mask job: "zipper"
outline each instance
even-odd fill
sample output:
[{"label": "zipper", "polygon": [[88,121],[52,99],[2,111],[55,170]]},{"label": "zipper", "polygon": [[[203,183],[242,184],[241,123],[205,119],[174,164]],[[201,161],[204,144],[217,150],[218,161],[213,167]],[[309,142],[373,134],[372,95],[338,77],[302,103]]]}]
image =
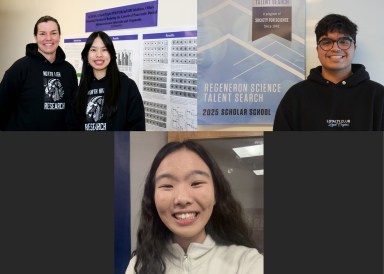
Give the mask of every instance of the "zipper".
[{"label": "zipper", "polygon": [[190,270],[190,261],[188,255],[189,254],[184,254],[183,259],[183,270],[184,274],[189,274]]}]

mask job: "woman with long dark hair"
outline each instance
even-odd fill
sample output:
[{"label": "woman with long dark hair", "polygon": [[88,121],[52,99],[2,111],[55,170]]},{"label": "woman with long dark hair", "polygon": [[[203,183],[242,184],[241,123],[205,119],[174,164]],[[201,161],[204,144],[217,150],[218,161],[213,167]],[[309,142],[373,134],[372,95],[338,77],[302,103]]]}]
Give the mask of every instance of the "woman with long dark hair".
[{"label": "woman with long dark hair", "polygon": [[137,86],[135,82],[123,73],[119,71],[116,60],[116,52],[111,38],[103,31],[94,32],[89,36],[81,53],[83,64],[81,77],[79,87],[74,106],[77,118],[77,122],[71,124],[81,130],[92,131],[98,130],[121,131],[125,130],[134,131],[140,131],[145,130],[145,118],[143,101]]},{"label": "woman with long dark hair", "polygon": [[241,205],[234,199],[228,182],[214,160],[205,150],[202,146],[192,141],[168,143],[158,152],[152,164],[146,180],[141,207],[141,213],[137,239],[137,248],[132,254],[132,258],[125,274],[160,273],[216,273],[221,274],[242,273],[263,274],[263,257],[257,250],[251,238],[251,232],[244,219]]}]

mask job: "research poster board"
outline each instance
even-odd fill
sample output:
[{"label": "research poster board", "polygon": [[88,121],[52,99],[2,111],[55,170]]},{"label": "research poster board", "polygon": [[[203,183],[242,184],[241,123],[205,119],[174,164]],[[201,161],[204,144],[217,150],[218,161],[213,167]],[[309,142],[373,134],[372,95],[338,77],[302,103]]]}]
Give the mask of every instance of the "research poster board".
[{"label": "research poster board", "polygon": [[228,1],[214,0],[210,1],[198,0],[198,82],[198,125],[217,125],[221,124],[240,125],[272,125],[278,105],[286,91],[294,84],[305,79],[305,0],[249,0]]},{"label": "research poster board", "polygon": [[143,34],[143,69],[142,94],[144,102],[146,114],[146,125],[148,130],[173,130],[180,131],[197,130],[197,93],[196,89],[197,83],[197,30],[171,30],[166,32],[157,30],[159,32]]},{"label": "research poster board", "polygon": [[[106,31],[113,41],[117,55],[118,69],[135,81],[138,86],[144,101],[147,131],[170,131],[175,130],[182,131],[197,130],[197,35],[196,26],[189,27],[165,28],[153,28],[113,31]],[[67,55],[67,60],[74,66],[79,77],[81,76],[82,61],[81,52],[89,35],[83,34],[64,38],[64,49]]]},{"label": "research poster board", "polygon": [[197,130],[197,33],[196,26],[165,28],[157,27],[158,15],[158,1],[150,1],[131,5],[87,12],[85,16],[85,34],[76,35],[64,38],[64,49],[67,54],[67,59],[75,68],[80,81],[83,63],[81,58],[81,54],[88,36],[94,31],[105,31],[112,39],[116,52],[117,63],[119,70],[135,81],[142,96],[145,110],[146,131],[192,131]]}]

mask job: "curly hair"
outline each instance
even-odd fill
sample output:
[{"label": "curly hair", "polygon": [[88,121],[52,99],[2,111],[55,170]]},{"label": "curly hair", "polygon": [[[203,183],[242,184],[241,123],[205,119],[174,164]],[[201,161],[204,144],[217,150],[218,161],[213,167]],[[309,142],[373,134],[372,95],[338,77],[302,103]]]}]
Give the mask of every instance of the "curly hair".
[{"label": "curly hair", "polygon": [[346,34],[351,36],[355,43],[356,43],[356,36],[358,28],[356,24],[351,21],[348,17],[342,15],[336,14],[329,14],[322,18],[317,24],[315,30],[316,37],[316,41],[319,41],[320,37],[326,35],[330,32],[338,31],[338,32]]},{"label": "curly hair", "polygon": [[141,211],[140,222],[137,235],[137,249],[132,252],[132,257],[136,255],[135,272],[139,274],[148,273],[165,273],[166,266],[162,256],[166,243],[171,239],[172,233],[162,222],[157,212],[154,199],[155,187],[155,175],[158,168],[165,157],[174,152],[183,149],[189,150],[197,154],[205,163],[209,168],[211,172],[213,180],[216,203],[211,216],[205,228],[207,233],[220,245],[229,245],[233,244],[256,248],[255,244],[251,238],[251,231],[244,218],[243,210],[240,204],[235,199],[232,194],[230,185],[215,161],[207,152],[203,147],[195,142],[189,140],[182,142],[171,142],[162,147],[153,160],[151,167],[146,179],[141,207]]},{"label": "curly hair", "polygon": [[85,119],[85,112],[87,104],[87,93],[94,76],[93,73],[93,69],[88,63],[88,53],[94,41],[98,37],[100,37],[108,51],[110,55],[110,62],[107,67],[106,77],[105,100],[103,112],[108,119],[113,113],[117,111],[119,97],[121,92],[120,75],[116,60],[116,52],[111,38],[103,31],[98,31],[90,34],[81,53],[82,61],[83,61],[81,77],[77,94],[76,107],[77,114],[83,119]]}]

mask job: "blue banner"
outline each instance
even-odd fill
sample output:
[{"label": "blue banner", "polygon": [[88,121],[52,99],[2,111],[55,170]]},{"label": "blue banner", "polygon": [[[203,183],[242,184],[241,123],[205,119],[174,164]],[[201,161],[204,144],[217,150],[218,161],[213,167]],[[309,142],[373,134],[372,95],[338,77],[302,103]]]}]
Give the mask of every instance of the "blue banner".
[{"label": "blue banner", "polygon": [[138,35],[121,35],[117,36],[110,36],[111,40],[114,41],[125,41],[134,40],[138,40]]},{"label": "blue banner", "polygon": [[215,124],[272,125],[278,104],[287,90],[294,84],[305,79],[305,0],[237,0],[224,2],[220,0],[198,0],[198,125],[211,125]]},{"label": "blue banner", "polygon": [[197,35],[197,31],[183,31],[179,32],[171,32],[161,33],[145,34],[143,35],[143,39],[168,39],[175,38],[192,37],[196,37]]},{"label": "blue banner", "polygon": [[75,43],[86,42],[87,38],[74,38],[70,39],[64,39],[64,43]]},{"label": "blue banner", "polygon": [[100,31],[109,30],[114,30],[135,28],[150,27],[157,26],[158,10],[158,1],[152,1],[148,2],[125,6],[108,9],[86,13],[85,20],[86,32]]}]

